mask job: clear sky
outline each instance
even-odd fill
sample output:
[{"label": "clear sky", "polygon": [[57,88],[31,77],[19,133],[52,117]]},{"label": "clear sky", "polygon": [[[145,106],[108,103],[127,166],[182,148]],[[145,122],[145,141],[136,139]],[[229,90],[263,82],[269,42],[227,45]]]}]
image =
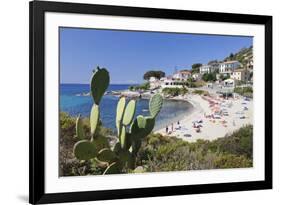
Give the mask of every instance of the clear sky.
[{"label": "clear sky", "polygon": [[155,32],[140,32],[86,29],[60,28],[60,71],[61,83],[89,83],[92,71],[97,66],[108,68],[110,74],[110,84],[126,84],[139,83],[143,81],[142,77],[145,72],[149,70],[162,70],[168,75],[172,74],[175,69],[190,69],[192,64],[197,63],[205,64],[214,59],[222,60],[231,53],[235,53],[244,47],[248,47],[252,45],[252,37],[210,35],[188,34],[165,33]]}]

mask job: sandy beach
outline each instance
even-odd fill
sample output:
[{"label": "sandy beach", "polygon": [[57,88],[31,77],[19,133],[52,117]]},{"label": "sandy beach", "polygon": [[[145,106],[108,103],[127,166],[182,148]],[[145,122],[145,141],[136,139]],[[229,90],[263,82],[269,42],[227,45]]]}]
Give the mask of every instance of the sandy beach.
[{"label": "sandy beach", "polygon": [[212,95],[212,97],[203,96],[191,94],[189,94],[183,97],[177,97],[181,100],[185,100],[192,104],[194,108],[192,112],[182,119],[178,126],[177,122],[173,122],[173,132],[172,130],[172,126],[170,123],[168,126],[168,135],[166,132],[166,128],[160,129],[155,131],[154,133],[160,133],[164,135],[174,136],[190,142],[194,142],[200,139],[209,140],[213,140],[224,136],[248,124],[253,124],[253,104],[252,100],[246,102],[243,97],[231,98],[227,99],[227,100],[220,98],[216,95]]}]

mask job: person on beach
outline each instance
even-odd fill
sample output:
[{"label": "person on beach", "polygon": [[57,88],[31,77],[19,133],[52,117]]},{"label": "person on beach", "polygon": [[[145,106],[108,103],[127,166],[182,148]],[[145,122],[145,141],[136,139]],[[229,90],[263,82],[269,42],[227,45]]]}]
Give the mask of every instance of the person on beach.
[{"label": "person on beach", "polygon": [[179,129],[181,129],[180,122],[180,121],[177,122],[178,128]]},{"label": "person on beach", "polygon": [[166,126],[166,135],[168,132],[168,126]]}]

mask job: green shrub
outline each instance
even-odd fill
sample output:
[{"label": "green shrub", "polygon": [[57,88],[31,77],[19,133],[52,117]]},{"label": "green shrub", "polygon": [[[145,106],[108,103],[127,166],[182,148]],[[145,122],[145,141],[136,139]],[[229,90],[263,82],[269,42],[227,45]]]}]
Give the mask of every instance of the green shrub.
[{"label": "green shrub", "polygon": [[227,155],[221,155],[216,158],[214,162],[216,168],[235,168],[248,167],[252,167],[252,160],[243,156],[238,156],[230,154],[225,154]]},{"label": "green shrub", "polygon": [[253,128],[252,124],[247,126],[243,127],[238,130],[234,132],[230,135],[223,138],[220,138],[211,142],[215,148],[215,145],[221,152],[226,153],[237,155],[243,155],[249,158],[252,158],[253,146]]},{"label": "green shrub", "polygon": [[205,81],[201,80],[196,80],[191,77],[186,80],[186,84],[188,87],[193,88],[201,87],[205,85]]},{"label": "green shrub", "polygon": [[253,95],[253,88],[251,87],[235,87],[234,90],[234,92],[246,97],[252,97]]},{"label": "green shrub", "polygon": [[193,87],[195,88],[202,87],[206,84],[205,83],[204,81],[195,81],[197,82],[193,82]]},{"label": "green shrub", "polygon": [[202,77],[203,80],[207,82],[211,81],[212,82],[216,80],[216,73],[214,72],[212,73],[204,73]]},{"label": "green shrub", "polygon": [[176,97],[174,96],[185,95],[187,92],[188,94],[188,89],[184,87],[180,88],[164,88],[162,91],[164,95],[169,96]]},{"label": "green shrub", "polygon": [[130,85],[129,90],[134,91],[141,90],[145,91],[150,89],[150,85],[149,82],[145,82],[147,83],[139,84],[141,85],[131,86]]},{"label": "green shrub", "polygon": [[146,140],[142,145],[137,160],[138,165],[146,168],[146,171],[154,172],[163,171],[176,171],[210,169],[231,168],[248,167],[252,167],[252,144],[253,128],[251,124],[242,128],[228,136],[213,141],[203,140],[198,140],[194,143],[190,143],[174,137],[165,136],[158,134],[150,134]]},{"label": "green shrub", "polygon": [[209,92],[204,90],[199,90],[197,89],[192,92],[193,94],[204,95],[209,95]]}]

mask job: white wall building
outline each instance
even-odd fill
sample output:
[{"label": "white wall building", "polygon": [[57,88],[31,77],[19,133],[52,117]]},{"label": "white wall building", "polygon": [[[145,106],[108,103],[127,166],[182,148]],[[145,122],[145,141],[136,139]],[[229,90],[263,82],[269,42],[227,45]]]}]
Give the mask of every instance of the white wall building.
[{"label": "white wall building", "polygon": [[219,64],[209,64],[211,65],[207,64],[209,65],[202,65],[199,69],[201,74],[210,73],[217,71],[219,68]]},{"label": "white wall building", "polygon": [[243,66],[242,65],[240,62],[236,61],[226,61],[228,62],[224,62],[219,65],[219,73],[222,74],[227,75],[225,74],[230,74],[236,69]]},{"label": "white wall building", "polygon": [[161,85],[161,81],[158,79],[154,77],[150,77],[149,79],[150,89],[154,89],[160,87]]},{"label": "white wall building", "polygon": [[230,77],[232,77],[230,78],[236,80],[241,81],[247,81],[249,76],[247,70],[245,69],[237,69],[235,70],[234,70]]},{"label": "white wall building", "polygon": [[184,85],[187,85],[187,82],[186,81],[178,80],[171,78],[161,78],[161,88],[183,88]]},{"label": "white wall building", "polygon": [[198,81],[196,80],[201,80],[202,78],[202,74],[200,73],[196,73],[192,74],[192,76],[193,80]]},{"label": "white wall building", "polygon": [[189,78],[193,76],[192,75],[190,71],[186,70],[182,70],[180,71],[179,71],[174,74],[173,73],[173,77],[172,75],[173,79],[179,80],[181,81],[185,81]]}]

